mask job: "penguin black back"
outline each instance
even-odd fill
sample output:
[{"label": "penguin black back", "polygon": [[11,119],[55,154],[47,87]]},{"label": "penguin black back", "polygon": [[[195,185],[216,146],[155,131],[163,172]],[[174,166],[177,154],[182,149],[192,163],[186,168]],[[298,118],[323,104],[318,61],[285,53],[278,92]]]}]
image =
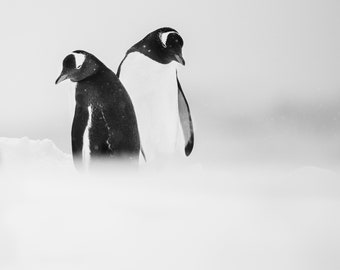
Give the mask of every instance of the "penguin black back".
[{"label": "penguin black back", "polygon": [[[56,82],[57,83],[67,79],[77,83],[75,95],[76,104],[75,113],[72,126],[72,152],[76,166],[82,167],[82,162],[84,158],[84,150],[88,150],[91,162],[95,159],[111,158],[121,161],[134,161],[137,165],[140,149],[140,143],[136,117],[132,103],[130,98],[124,87],[114,73],[109,69],[98,59],[93,55],[84,51],[78,50],[65,57],[63,64],[63,69]],[[88,147],[84,142],[88,139],[89,143]]]}]

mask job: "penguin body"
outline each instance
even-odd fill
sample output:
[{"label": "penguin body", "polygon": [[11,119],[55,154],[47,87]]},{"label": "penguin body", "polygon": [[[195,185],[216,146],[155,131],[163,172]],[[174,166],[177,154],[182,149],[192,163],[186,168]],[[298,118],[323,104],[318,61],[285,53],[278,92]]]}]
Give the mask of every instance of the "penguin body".
[{"label": "penguin body", "polygon": [[177,112],[177,92],[173,90],[178,87],[175,79],[176,73],[176,64],[172,63],[167,65],[162,65],[145,56],[138,52],[132,52],[126,59],[126,66],[132,66],[127,71],[123,65],[120,79],[125,82],[130,95],[131,95],[136,110],[142,145],[147,160],[152,160],[160,155],[173,154],[176,150],[177,135],[179,131],[179,117]]},{"label": "penguin body", "polygon": [[100,164],[95,161],[108,161],[115,160],[116,164],[126,162],[138,164],[140,148],[140,143],[137,122],[133,106],[131,100],[124,87],[114,73],[109,69],[93,55],[84,51],[75,51],[64,59],[63,66],[63,70],[56,83],[69,79],[77,84],[75,94],[76,105],[71,134],[72,140],[72,152],[75,165],[79,168],[84,168],[86,164],[90,165],[95,163]]},{"label": "penguin body", "polygon": [[140,134],[141,143],[147,160],[154,160],[179,153],[188,155],[192,152],[194,138],[192,122],[189,107],[177,77],[178,64],[185,64],[182,53],[183,40],[176,31],[170,28],[161,28],[151,33],[135,45],[128,50],[126,55],[119,66],[117,74],[129,93],[133,102],[136,112]]}]

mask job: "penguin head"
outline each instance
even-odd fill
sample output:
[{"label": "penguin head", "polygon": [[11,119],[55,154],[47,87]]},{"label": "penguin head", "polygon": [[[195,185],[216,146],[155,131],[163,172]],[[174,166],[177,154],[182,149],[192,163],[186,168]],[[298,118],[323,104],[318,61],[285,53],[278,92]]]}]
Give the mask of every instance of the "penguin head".
[{"label": "penguin head", "polygon": [[98,72],[98,71],[103,64],[99,61],[96,57],[89,53],[81,50],[77,50],[72,53],[66,56],[63,61],[63,66],[62,71],[60,75],[57,79],[55,85],[69,78],[72,82],[78,82],[87,78]]},{"label": "penguin head", "polygon": [[177,31],[173,29],[168,27],[164,27],[156,30],[150,33],[144,38],[139,42],[132,47],[127,53],[133,52],[137,51],[158,62],[164,64],[168,64],[173,61],[175,61],[185,66],[185,61],[182,55],[183,40]]}]

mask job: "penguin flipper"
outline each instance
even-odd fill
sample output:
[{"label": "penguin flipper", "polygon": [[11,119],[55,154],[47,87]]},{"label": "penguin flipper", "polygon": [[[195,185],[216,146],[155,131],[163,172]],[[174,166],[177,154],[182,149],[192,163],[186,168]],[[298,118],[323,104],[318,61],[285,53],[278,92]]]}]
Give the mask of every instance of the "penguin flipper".
[{"label": "penguin flipper", "polygon": [[186,156],[190,155],[193,149],[194,143],[194,136],[193,125],[190,111],[189,106],[184,94],[177,75],[176,73],[177,84],[178,86],[178,105],[180,120],[184,137],[185,141],[185,152]]},{"label": "penguin flipper", "polygon": [[79,105],[76,105],[75,113],[73,121],[71,134],[72,140],[72,150],[73,160],[75,165],[77,169],[81,169],[83,168],[82,164],[82,160],[83,138],[84,132],[88,121],[89,115],[88,109]]}]

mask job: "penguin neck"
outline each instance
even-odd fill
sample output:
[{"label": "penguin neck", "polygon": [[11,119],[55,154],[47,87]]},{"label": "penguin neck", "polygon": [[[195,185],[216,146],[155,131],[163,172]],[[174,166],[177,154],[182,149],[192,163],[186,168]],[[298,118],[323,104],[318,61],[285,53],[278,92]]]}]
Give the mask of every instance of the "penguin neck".
[{"label": "penguin neck", "polygon": [[128,55],[132,53],[140,53],[153,60],[159,63],[163,64],[167,64],[171,63],[171,60],[169,60],[169,57],[167,57],[166,49],[159,43],[157,43],[158,38],[158,34],[156,39],[150,36],[148,36],[130,48],[127,52]]},{"label": "penguin neck", "polygon": [[112,78],[111,80],[112,72],[109,68],[102,68],[88,77],[82,80],[77,82],[76,86],[76,90],[75,94],[77,103],[81,104],[81,105],[86,107],[90,105],[98,104],[106,100],[105,96],[106,97],[110,91],[115,91],[106,87],[106,86],[112,83]]},{"label": "penguin neck", "polygon": [[156,61],[139,52],[130,52],[127,56],[122,65],[121,70],[120,78],[123,83],[126,87],[130,94],[130,90],[134,92],[133,95],[136,97],[150,95],[156,96],[161,95],[163,96],[167,94],[165,91],[172,91],[174,87],[164,87],[164,85],[171,85],[173,86],[176,82],[176,71],[178,67],[178,62],[172,62],[168,64],[163,64]]}]

